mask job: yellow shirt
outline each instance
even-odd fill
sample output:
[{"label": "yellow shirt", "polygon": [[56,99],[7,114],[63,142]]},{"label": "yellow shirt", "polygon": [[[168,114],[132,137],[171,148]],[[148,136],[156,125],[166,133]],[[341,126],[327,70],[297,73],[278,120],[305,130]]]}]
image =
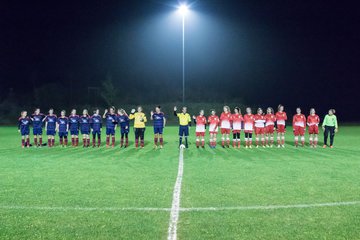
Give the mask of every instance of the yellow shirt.
[{"label": "yellow shirt", "polygon": [[134,119],[134,127],[137,128],[145,128],[145,124],[147,121],[145,114],[141,112],[137,112],[133,114],[128,115],[130,120]]},{"label": "yellow shirt", "polygon": [[188,126],[189,124],[190,121],[191,123],[191,118],[189,114],[188,113],[184,114],[185,113],[177,113],[177,117],[179,118],[179,124],[182,126]]}]

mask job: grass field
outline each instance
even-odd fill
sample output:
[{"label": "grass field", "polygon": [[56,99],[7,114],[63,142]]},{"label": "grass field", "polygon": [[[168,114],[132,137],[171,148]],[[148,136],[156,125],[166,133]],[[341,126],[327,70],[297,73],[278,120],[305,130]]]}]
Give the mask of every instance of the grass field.
[{"label": "grass field", "polygon": [[[181,206],[177,230],[177,239],[360,239],[360,127],[342,127],[335,139],[335,149],[293,148],[291,134],[287,135],[287,147],[283,149],[195,149],[194,137],[190,137],[191,147],[184,152],[184,169],[181,192]],[[161,150],[152,150],[152,128],[147,128],[145,149],[136,150],[133,146],[127,149],[59,148],[20,149],[20,136],[14,127],[0,127],[0,239],[167,239],[174,187],[178,172],[179,154],[177,147],[177,127],[168,127],[165,131],[165,148]]]}]

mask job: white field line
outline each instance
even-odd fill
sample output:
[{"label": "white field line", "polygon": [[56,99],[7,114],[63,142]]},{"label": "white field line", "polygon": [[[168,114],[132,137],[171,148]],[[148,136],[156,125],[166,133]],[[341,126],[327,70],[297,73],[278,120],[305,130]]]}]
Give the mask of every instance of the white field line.
[{"label": "white field line", "polygon": [[170,218],[168,230],[168,240],[176,240],[177,238],[177,225],[179,217],[180,207],[181,189],[183,174],[183,168],[184,164],[183,155],[183,148],[180,148],[179,155],[178,173],[174,188],[173,194],[172,205],[170,213]]},{"label": "white field line", "polygon": [[[261,210],[270,210],[285,209],[308,208],[333,207],[360,205],[360,201],[351,201],[347,202],[336,202],[322,203],[304,204],[282,205],[263,205],[245,206],[223,207],[203,207],[183,208],[179,208],[179,212],[190,212],[229,211],[238,211]],[[114,207],[67,207],[45,206],[25,206],[13,205],[15,206],[7,205],[0,205],[0,209],[9,210],[22,210],[55,211],[81,211],[86,212],[95,211],[102,212],[106,211],[113,212],[127,211],[150,212],[170,212],[173,210],[170,208],[163,208],[141,207],[126,207],[122,208]]]}]

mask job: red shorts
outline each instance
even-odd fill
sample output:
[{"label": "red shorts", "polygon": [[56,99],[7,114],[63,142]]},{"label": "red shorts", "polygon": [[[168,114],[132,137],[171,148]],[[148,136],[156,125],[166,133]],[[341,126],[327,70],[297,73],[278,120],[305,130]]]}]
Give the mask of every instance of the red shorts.
[{"label": "red shorts", "polygon": [[234,134],[237,133],[241,133],[241,130],[232,130],[232,131]]},{"label": "red shorts", "polygon": [[204,137],[205,136],[205,132],[196,132],[196,137]]},{"label": "red shorts", "polygon": [[265,127],[262,127],[258,128],[260,127],[255,127],[255,134],[257,135],[261,134],[265,134]]},{"label": "red shorts", "polygon": [[286,132],[285,125],[277,125],[277,133],[285,133]]},{"label": "red shorts", "polygon": [[230,134],[231,130],[232,129],[229,129],[221,128],[221,134]]},{"label": "red shorts", "polygon": [[273,134],[274,132],[274,125],[268,125],[270,126],[266,126],[266,133],[269,134]]},{"label": "red shorts", "polygon": [[294,135],[297,136],[303,136],[305,133],[305,129],[304,127],[296,126],[294,128]]},{"label": "red shorts", "polygon": [[319,133],[319,129],[317,125],[313,125],[308,127],[310,128],[308,130],[309,134],[318,134]]}]

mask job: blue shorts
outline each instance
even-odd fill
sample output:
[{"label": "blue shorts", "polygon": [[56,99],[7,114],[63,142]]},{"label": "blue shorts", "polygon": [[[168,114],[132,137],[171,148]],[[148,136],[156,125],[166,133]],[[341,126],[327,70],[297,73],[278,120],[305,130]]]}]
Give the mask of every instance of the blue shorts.
[{"label": "blue shorts", "polygon": [[33,128],[33,135],[42,135],[43,131],[41,127],[39,128]]},{"label": "blue shorts", "polygon": [[47,132],[46,132],[48,136],[55,136],[55,130],[47,130]]},{"label": "blue shorts", "polygon": [[163,134],[163,129],[165,128],[161,127],[154,127],[154,134]]},{"label": "blue shorts", "polygon": [[187,126],[179,126],[179,136],[189,136],[189,127]]},{"label": "blue shorts", "polygon": [[126,128],[125,127],[121,127],[120,131],[122,135],[123,134],[128,134],[130,130],[130,127]]},{"label": "blue shorts", "polygon": [[70,130],[70,134],[73,135],[79,135],[79,130],[77,129],[73,130]]},{"label": "blue shorts", "polygon": [[90,133],[90,129],[81,129],[81,134],[89,135]]},{"label": "blue shorts", "polygon": [[21,131],[21,135],[24,136],[29,135],[30,131],[30,129],[22,129]]},{"label": "blue shorts", "polygon": [[68,136],[68,132],[60,132],[58,133],[59,137],[67,137]]},{"label": "blue shorts", "polygon": [[106,135],[115,135],[115,129],[113,128],[106,128]]},{"label": "blue shorts", "polygon": [[92,134],[94,135],[98,134],[96,135],[101,135],[101,130],[99,129],[97,130],[92,130]]}]

